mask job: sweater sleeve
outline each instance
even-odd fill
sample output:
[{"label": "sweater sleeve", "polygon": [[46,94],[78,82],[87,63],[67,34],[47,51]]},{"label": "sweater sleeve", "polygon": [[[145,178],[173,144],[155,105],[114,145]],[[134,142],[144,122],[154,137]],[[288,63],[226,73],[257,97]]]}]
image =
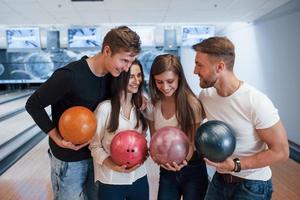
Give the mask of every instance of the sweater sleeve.
[{"label": "sweater sleeve", "polygon": [[52,121],[49,117],[45,109],[48,106],[55,103],[59,100],[70,90],[71,86],[71,73],[68,69],[60,69],[54,72],[52,76],[35,91],[29,98],[26,103],[25,107],[27,111],[33,119],[43,132],[47,133],[55,127]]},{"label": "sweater sleeve", "polygon": [[95,111],[95,115],[97,120],[97,127],[96,132],[93,138],[90,143],[89,148],[91,150],[91,154],[93,158],[98,164],[102,165],[104,160],[108,157],[111,155],[105,150],[103,143],[103,139],[105,136],[105,134],[108,134],[107,131],[106,125],[110,115],[109,114],[111,109],[109,109],[111,104],[107,102],[109,101],[105,101],[98,106]]}]

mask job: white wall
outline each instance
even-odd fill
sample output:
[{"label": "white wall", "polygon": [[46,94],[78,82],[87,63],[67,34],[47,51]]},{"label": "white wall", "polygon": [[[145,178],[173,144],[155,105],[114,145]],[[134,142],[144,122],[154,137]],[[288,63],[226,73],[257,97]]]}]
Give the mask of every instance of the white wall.
[{"label": "white wall", "polygon": [[[249,83],[268,95],[273,102],[275,106],[279,109],[279,113],[287,131],[289,140],[290,140],[300,145],[300,123],[299,119],[300,109],[300,51],[300,1],[294,0],[263,17],[253,23],[235,23],[220,32],[216,35],[224,35],[231,39],[235,45],[236,51],[236,60],[234,69],[239,78]],[[200,92],[199,79],[193,72],[194,66],[195,52],[190,48],[182,47],[180,53],[181,59],[187,80],[193,91],[197,94]]]},{"label": "white wall", "polygon": [[300,70],[300,1],[294,0],[263,17],[252,24],[234,24],[222,33],[232,40],[236,47],[236,53],[237,55],[235,69],[236,73],[240,78],[257,87],[268,95],[278,109],[282,120],[288,133],[288,139],[300,145],[300,123],[299,119],[300,109],[300,77],[299,79]]},{"label": "white wall", "polygon": [[198,96],[199,92],[200,94],[201,89],[199,85],[200,81],[197,75],[196,76],[193,72],[195,64],[195,58],[196,52],[191,48],[193,47],[182,47],[180,50],[179,54],[186,78],[189,85],[195,94]]},{"label": "white wall", "polygon": [[262,60],[263,55],[259,53],[259,45],[255,33],[255,26],[251,23],[235,23],[226,29],[226,33],[222,33],[226,36],[235,44],[236,59],[235,61],[234,70],[236,74],[240,79],[245,81],[251,84],[259,89],[265,93],[266,87],[262,66]]}]

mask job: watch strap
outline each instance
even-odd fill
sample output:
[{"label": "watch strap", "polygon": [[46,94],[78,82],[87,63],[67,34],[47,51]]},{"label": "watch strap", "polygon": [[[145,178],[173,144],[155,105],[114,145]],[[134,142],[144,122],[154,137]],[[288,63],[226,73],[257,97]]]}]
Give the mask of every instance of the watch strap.
[{"label": "watch strap", "polygon": [[235,164],[235,166],[233,170],[235,172],[240,172],[241,170],[241,163],[239,158],[234,158],[233,160]]}]

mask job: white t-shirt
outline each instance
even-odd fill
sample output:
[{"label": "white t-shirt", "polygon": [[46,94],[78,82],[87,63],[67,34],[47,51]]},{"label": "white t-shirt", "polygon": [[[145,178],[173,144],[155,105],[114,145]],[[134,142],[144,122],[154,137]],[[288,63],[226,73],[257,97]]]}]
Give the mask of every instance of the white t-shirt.
[{"label": "white t-shirt", "polygon": [[130,119],[127,119],[123,114],[122,109],[120,110],[119,121],[119,126],[115,133],[108,132],[107,127],[110,116],[111,110],[111,102],[108,100],[99,104],[95,111],[95,113],[97,120],[97,129],[95,135],[90,144],[90,147],[93,159],[95,175],[95,181],[99,180],[101,182],[106,184],[119,185],[127,185],[131,184],[140,178],[146,175],[146,169],[144,163],[134,171],[129,173],[121,173],[113,170],[103,165],[103,161],[110,156],[110,145],[113,138],[118,132],[125,130],[135,130],[142,133],[142,125],[137,129],[135,128],[137,120],[136,117],[135,107],[132,108],[130,114]]},{"label": "white t-shirt", "polygon": [[178,124],[177,118],[176,117],[176,113],[171,117],[168,119],[165,118],[162,113],[161,108],[161,101],[158,101],[154,107],[150,102],[147,106],[147,113],[145,116],[147,119],[154,122],[154,126],[155,130],[168,126],[180,127]]},{"label": "white t-shirt", "polygon": [[[244,82],[239,89],[231,95],[227,97],[222,97],[218,95],[216,89],[214,88],[203,89],[200,94],[200,100],[201,100],[208,120],[220,120],[228,124],[233,127],[236,133],[236,148],[232,156],[240,158],[253,155],[266,149],[267,145],[259,137],[255,129],[263,129],[271,127],[280,120],[278,113],[278,111],[268,97],[253,87]],[[263,168],[243,170],[238,173],[234,173],[234,175],[248,179],[255,180],[266,180],[270,179],[272,175],[271,172],[270,167],[263,167]]]}]

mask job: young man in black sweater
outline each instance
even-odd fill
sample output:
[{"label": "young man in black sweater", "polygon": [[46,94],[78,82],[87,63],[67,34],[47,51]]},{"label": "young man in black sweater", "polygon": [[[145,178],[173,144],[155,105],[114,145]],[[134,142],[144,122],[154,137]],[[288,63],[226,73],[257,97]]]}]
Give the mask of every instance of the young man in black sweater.
[{"label": "young man in black sweater", "polygon": [[[92,112],[100,102],[110,97],[110,78],[119,76],[122,71],[127,71],[141,50],[140,45],[140,39],[138,35],[126,26],[122,26],[113,29],[108,32],[104,38],[101,52],[90,58],[86,56],[55,71],[52,76],[33,93],[26,103],[26,109],[40,128],[49,135],[49,153],[51,160],[51,177],[54,199],[65,200],[97,199],[97,187],[94,183],[93,164],[90,151],[87,144],[75,145],[68,141],[65,141],[61,136],[58,129],[58,122],[60,117],[65,110],[74,106],[83,106],[89,108]],[[48,116],[44,108],[51,104],[52,121]]]}]

